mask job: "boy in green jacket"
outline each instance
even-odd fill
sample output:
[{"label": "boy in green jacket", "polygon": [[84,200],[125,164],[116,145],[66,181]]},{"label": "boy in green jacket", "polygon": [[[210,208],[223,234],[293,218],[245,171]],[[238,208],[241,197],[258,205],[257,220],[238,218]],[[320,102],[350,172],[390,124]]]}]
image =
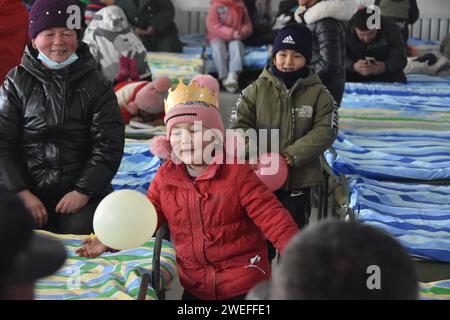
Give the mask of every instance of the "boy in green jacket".
[{"label": "boy in green jacket", "polygon": [[[331,146],[337,135],[337,105],[317,74],[307,66],[312,58],[312,35],[308,28],[298,24],[286,26],[280,30],[273,44],[273,65],[266,67],[258,79],[243,91],[231,115],[231,128],[244,130],[279,129],[279,150],[280,154],[285,157],[289,167],[288,178],[284,186],[275,192],[278,198],[292,215],[300,228],[307,224],[309,215],[309,203],[310,187],[320,185],[322,176],[321,172],[320,155]],[[271,147],[268,140],[269,152]]]}]

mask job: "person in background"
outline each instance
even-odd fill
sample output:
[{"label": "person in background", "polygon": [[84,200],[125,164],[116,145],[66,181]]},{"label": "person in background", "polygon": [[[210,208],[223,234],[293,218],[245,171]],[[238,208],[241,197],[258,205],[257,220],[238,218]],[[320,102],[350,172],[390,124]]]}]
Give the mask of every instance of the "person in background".
[{"label": "person in background", "polygon": [[270,10],[271,8],[270,0],[244,0],[244,3],[250,15],[252,21],[253,27],[253,32],[250,37],[244,40],[244,44],[247,46],[260,46],[265,45],[272,44],[275,38],[278,31],[272,29],[273,24]]},{"label": "person in background", "polygon": [[114,5],[109,5],[95,13],[94,20],[90,23],[83,36],[83,41],[88,45],[93,56],[106,79],[112,81],[114,85],[131,80],[136,81],[144,80],[148,82],[152,80],[150,67],[147,61],[147,52],[145,47],[140,38],[131,29],[126,16],[122,9],[118,6]]},{"label": "person in background", "polygon": [[28,38],[28,13],[24,5],[20,0],[0,0],[0,80],[0,85],[2,84],[9,71],[20,63]]},{"label": "person in background", "polygon": [[58,233],[75,234],[90,234],[93,230],[93,217],[98,203],[112,191],[111,182],[117,171],[123,155],[124,139],[124,127],[116,96],[110,84],[96,68],[96,63],[87,45],[79,40],[80,30],[67,28],[68,15],[65,10],[75,2],[69,0],[35,0],[30,16],[29,36],[32,41],[27,46],[20,64],[10,72],[0,89],[0,182],[9,190],[18,194],[34,217],[35,227]]},{"label": "person in background", "polygon": [[88,0],[86,6],[85,14],[84,15],[86,24],[89,25],[97,11],[101,10],[102,9],[107,6],[115,4],[115,0]]},{"label": "person in background", "polygon": [[311,67],[313,67],[339,106],[344,93],[345,78],[346,38],[346,23],[352,16],[357,8],[356,2],[352,0],[298,0],[299,7],[295,14],[295,18],[298,23],[305,24],[311,31],[313,35],[313,57],[311,61]]},{"label": "person in background", "polygon": [[408,63],[404,70],[405,74],[424,74],[434,76],[446,76],[450,75],[450,32],[442,41],[440,45],[438,53],[426,53],[418,57],[412,58],[408,58]]},{"label": "person in background", "polygon": [[407,63],[407,55],[406,46],[400,28],[391,18],[381,17],[381,24],[380,29],[375,28],[371,29],[368,28],[368,20],[371,19],[372,14],[367,12],[366,8],[362,8],[357,11],[349,22],[347,32],[346,78],[348,82],[395,82],[406,83],[406,77],[403,70]]},{"label": "person in background", "polygon": [[290,24],[295,23],[295,13],[299,6],[298,0],[284,0],[279,2],[278,11],[275,17],[275,21],[271,29],[275,32],[274,40],[276,36],[280,29],[281,29],[285,26]]},{"label": "person in background", "polygon": [[409,37],[409,25],[413,25],[417,21],[419,17],[419,11],[418,6],[416,0],[375,0],[375,5],[379,6],[381,10],[381,15],[385,17],[389,17],[395,21],[402,31],[402,34],[406,44]]},{"label": "person in background", "polygon": [[218,77],[225,89],[229,92],[237,92],[239,88],[239,76],[243,69],[244,45],[242,41],[248,38],[253,33],[253,26],[248,12],[242,0],[213,0],[209,9],[206,22],[207,26],[207,38],[212,48],[214,62],[218,72]]},{"label": "person in background", "polygon": [[140,37],[147,51],[182,52],[182,44],[178,37],[178,30],[174,22],[175,10],[171,0],[116,0],[116,5],[122,8],[127,16],[129,24],[132,25],[137,36]]}]

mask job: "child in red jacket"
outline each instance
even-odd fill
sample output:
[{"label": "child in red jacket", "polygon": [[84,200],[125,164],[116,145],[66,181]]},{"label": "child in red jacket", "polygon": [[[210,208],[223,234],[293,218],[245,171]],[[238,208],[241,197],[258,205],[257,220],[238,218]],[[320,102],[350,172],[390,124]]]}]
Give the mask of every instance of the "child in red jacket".
[{"label": "child in red jacket", "polygon": [[[176,250],[180,282],[184,288],[183,299],[243,299],[248,291],[258,283],[269,278],[271,273],[265,238],[273,242],[279,251],[283,252],[288,241],[299,231],[290,215],[276,198],[258,178],[249,164],[223,164],[220,160],[221,152],[211,152],[223,148],[223,139],[224,129],[219,110],[217,97],[208,89],[200,87],[200,80],[188,86],[180,83],[175,91],[170,92],[166,102],[166,110],[165,123],[167,127],[167,137],[163,137],[162,146],[166,154],[171,154],[172,159],[165,162],[158,171],[148,191],[148,197],[154,205],[158,214],[158,225],[167,221],[171,232],[171,237]],[[78,250],[80,255],[90,257],[103,253],[107,249],[96,239],[87,241],[85,247]],[[157,149],[153,144],[153,150],[157,155],[161,155],[161,145]],[[217,143],[219,147],[213,149]]]},{"label": "child in red jacket", "polygon": [[213,52],[213,59],[217,69],[219,78],[227,91],[232,92],[237,92],[238,88],[238,76],[242,71],[243,67],[244,45],[242,41],[250,36],[253,30],[251,19],[245,5],[242,0],[213,0],[207,16],[207,37]]},{"label": "child in red jacket", "polygon": [[19,65],[28,39],[27,35],[28,31],[28,13],[23,3],[19,0],[0,0],[0,10],[1,14],[0,21],[0,87],[9,71],[15,66]]}]

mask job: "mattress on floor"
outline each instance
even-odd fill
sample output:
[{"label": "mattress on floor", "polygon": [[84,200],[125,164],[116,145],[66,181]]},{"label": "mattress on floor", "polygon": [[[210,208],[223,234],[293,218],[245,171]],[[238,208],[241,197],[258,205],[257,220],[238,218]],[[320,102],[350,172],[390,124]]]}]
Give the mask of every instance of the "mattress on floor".
[{"label": "mattress on floor", "polygon": [[202,54],[171,53],[165,52],[148,52],[147,56],[147,60],[151,69],[153,79],[163,76],[167,76],[171,81],[173,86],[177,84],[179,78],[184,78],[187,83],[196,75],[205,73],[204,60]]},{"label": "mattress on floor", "polygon": [[411,255],[434,261],[450,262],[450,185],[390,182],[369,179],[354,175],[349,181],[351,192],[350,205],[358,220],[380,228],[395,236]]},{"label": "mattress on floor", "polygon": [[[62,268],[53,275],[39,280],[35,286],[35,297],[39,300],[55,300],[108,299],[133,300],[137,298],[141,282],[141,276],[147,272],[151,277],[153,252],[155,238],[150,239],[142,247],[113,253],[106,253],[99,257],[93,259],[81,258],[74,251],[82,245],[83,239],[87,236],[67,235],[58,235],[46,232],[42,233],[57,239],[63,243],[67,250],[68,258]],[[171,243],[164,240],[162,246],[160,272],[162,285],[167,289],[172,281],[177,275],[175,252]],[[153,300],[159,299],[154,290],[150,285],[146,292],[146,299]]]},{"label": "mattress on floor", "polygon": [[443,281],[439,281],[430,283],[420,283],[420,298],[423,300],[450,300],[450,280],[441,280]]},{"label": "mattress on floor", "polygon": [[438,41],[431,41],[423,40],[415,38],[410,38],[408,41],[408,46],[410,49],[410,53],[414,56],[420,56],[424,54],[431,53],[438,55],[439,55],[440,49],[440,42]]},{"label": "mattress on floor", "polygon": [[450,116],[450,78],[440,78],[416,75],[408,77],[409,84],[353,83],[346,83],[344,98],[339,113],[339,135],[333,146],[337,152],[337,158],[330,153],[326,154],[327,159],[336,173],[357,174],[371,178],[402,180],[450,180]]},{"label": "mattress on floor", "polygon": [[149,149],[149,140],[140,140],[126,139],[125,143],[124,154],[120,166],[116,175],[113,179],[112,185],[115,190],[126,189],[130,189],[138,191],[145,194],[158,169],[162,163],[162,160],[151,153]]}]

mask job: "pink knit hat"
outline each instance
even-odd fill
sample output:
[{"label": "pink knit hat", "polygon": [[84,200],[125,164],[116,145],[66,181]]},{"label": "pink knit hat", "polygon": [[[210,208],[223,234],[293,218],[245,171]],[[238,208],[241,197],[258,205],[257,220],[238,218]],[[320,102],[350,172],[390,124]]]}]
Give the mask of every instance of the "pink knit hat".
[{"label": "pink knit hat", "polygon": [[177,124],[182,123],[192,123],[198,121],[205,127],[209,129],[218,129],[222,133],[222,137],[224,136],[225,132],[221,117],[219,110],[215,107],[199,101],[192,101],[194,102],[179,104],[174,107],[166,114],[164,118],[164,122],[167,127],[167,140],[169,140],[172,128]]},{"label": "pink knit hat", "polygon": [[[169,142],[172,129],[176,124],[183,123],[188,123],[201,122],[201,125],[209,129],[218,129],[224,138],[225,134],[225,131],[219,110],[216,107],[200,101],[194,101],[186,103],[180,103],[169,110],[164,117],[164,122],[167,128],[167,132],[166,137],[161,136],[152,139],[150,143],[150,149],[153,154],[164,159],[170,159],[172,150]],[[219,91],[219,85],[216,79],[208,75],[198,75],[191,80],[191,83],[195,82],[200,86],[208,89],[213,95],[218,95]]]}]

